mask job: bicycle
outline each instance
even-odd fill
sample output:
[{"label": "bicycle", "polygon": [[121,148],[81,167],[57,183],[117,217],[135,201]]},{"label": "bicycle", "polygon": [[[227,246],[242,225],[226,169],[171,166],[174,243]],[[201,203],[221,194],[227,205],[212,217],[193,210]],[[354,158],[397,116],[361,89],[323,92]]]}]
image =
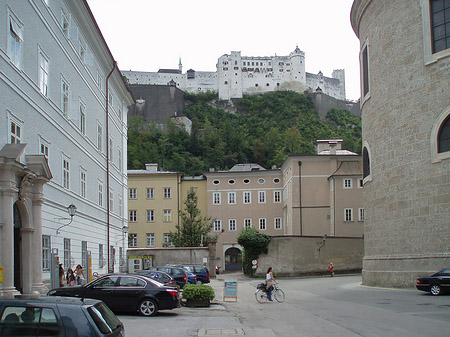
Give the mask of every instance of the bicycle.
[{"label": "bicycle", "polygon": [[[268,298],[268,293],[266,289],[266,287],[264,283],[260,283],[262,284],[258,284],[257,289],[255,293],[255,297],[256,299],[259,303],[263,303],[267,302]],[[276,301],[280,303],[284,302],[285,298],[285,295],[283,291],[274,283],[273,285],[272,296]]]}]

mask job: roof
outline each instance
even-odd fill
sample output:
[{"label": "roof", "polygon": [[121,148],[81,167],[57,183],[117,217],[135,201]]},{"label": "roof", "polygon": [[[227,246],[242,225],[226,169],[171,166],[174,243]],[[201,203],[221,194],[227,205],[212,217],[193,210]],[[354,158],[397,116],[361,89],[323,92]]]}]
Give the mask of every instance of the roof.
[{"label": "roof", "polygon": [[152,175],[159,174],[180,174],[180,172],[172,171],[158,171],[154,172],[146,170],[127,170],[127,174],[130,175],[147,175],[154,174]]},{"label": "roof", "polygon": [[160,69],[159,68],[158,73],[164,73],[177,74],[181,74],[181,71],[178,69]]},{"label": "roof", "polygon": [[352,161],[350,162],[346,161],[340,163],[339,168],[329,177],[336,176],[362,176],[363,169],[362,166],[362,162],[356,161]]},{"label": "roof", "polygon": [[[346,150],[341,150],[337,149],[336,151],[336,155],[357,155],[359,154]],[[330,150],[323,150],[317,155],[331,155]]]}]

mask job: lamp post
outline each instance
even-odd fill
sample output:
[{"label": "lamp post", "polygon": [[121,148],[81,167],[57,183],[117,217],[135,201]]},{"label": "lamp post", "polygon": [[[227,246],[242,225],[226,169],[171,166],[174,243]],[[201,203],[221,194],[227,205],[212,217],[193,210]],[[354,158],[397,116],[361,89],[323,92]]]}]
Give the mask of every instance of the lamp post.
[{"label": "lamp post", "polygon": [[[70,216],[70,222],[64,225],[59,227],[56,231],[57,236],[60,232],[60,229],[71,224],[73,222],[73,218],[76,213],[77,209],[77,208],[72,202],[67,208],[67,210]],[[59,218],[62,219],[68,219],[66,218]]]}]

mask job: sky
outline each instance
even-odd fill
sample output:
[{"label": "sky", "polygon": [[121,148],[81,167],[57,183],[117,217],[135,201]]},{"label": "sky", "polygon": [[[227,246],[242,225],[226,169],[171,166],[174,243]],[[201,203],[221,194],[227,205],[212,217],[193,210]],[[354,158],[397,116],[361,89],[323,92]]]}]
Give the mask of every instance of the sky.
[{"label": "sky", "polygon": [[330,77],[333,69],[345,69],[346,79],[346,99],[357,100],[360,96],[359,63],[359,41],[351,28],[350,19],[350,12],[353,0],[287,0],[278,2],[273,0],[229,0],[225,1],[211,0],[88,0],[89,5],[108,45],[121,70],[157,72],[160,68],[177,69],[180,57],[183,65],[183,74],[189,69],[200,71],[216,71],[217,58],[232,51],[241,51],[242,56],[286,56],[298,46],[305,54],[306,72],[316,74],[321,70],[325,76]]}]

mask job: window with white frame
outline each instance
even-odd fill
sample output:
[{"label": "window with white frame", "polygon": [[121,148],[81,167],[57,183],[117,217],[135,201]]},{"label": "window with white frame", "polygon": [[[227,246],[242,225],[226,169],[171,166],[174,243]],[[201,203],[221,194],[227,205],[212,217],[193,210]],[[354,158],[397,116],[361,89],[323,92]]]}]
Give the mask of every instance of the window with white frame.
[{"label": "window with white frame", "polygon": [[50,236],[46,235],[42,235],[42,267],[44,271],[46,271],[50,270],[51,250],[51,245]]},{"label": "window with white frame", "polygon": [[164,210],[163,211],[163,222],[171,222],[172,220],[172,211],[170,209],[166,209]]},{"label": "window with white frame", "polygon": [[137,210],[129,210],[129,222],[137,222]]},{"label": "window with white frame", "polygon": [[137,189],[135,188],[129,188],[129,199],[137,199]]},{"label": "window with white frame", "polygon": [[251,204],[251,192],[249,191],[244,191],[243,194],[243,203],[246,204]]},{"label": "window with white frame", "polygon": [[358,188],[363,188],[364,184],[364,182],[363,178],[359,178],[358,181]]},{"label": "window with white frame", "polygon": [[264,191],[259,191],[258,194],[259,198],[258,196],[258,203],[266,203],[266,192]]},{"label": "window with white frame", "polygon": [[42,50],[39,50],[39,87],[40,91],[43,95],[47,97],[48,95],[48,71],[49,73],[48,66],[48,58]]},{"label": "window with white frame", "polygon": [[114,194],[112,190],[110,190],[109,195],[109,208],[110,212],[114,212]]},{"label": "window with white frame", "polygon": [[103,247],[103,244],[99,244],[99,267],[100,269],[103,268],[104,264]]},{"label": "window with white frame", "polygon": [[259,218],[259,229],[262,230],[266,230],[266,218]]},{"label": "window with white frame", "polygon": [[88,245],[87,241],[82,241],[81,244],[82,261],[82,265],[86,265],[87,267],[88,261]]},{"label": "window with white frame", "polygon": [[118,213],[121,217],[123,213],[123,208],[122,195],[119,194],[118,199],[119,208]]},{"label": "window with white frame", "polygon": [[154,222],[155,220],[155,210],[151,209],[150,209],[146,210],[147,223],[148,222]]},{"label": "window with white frame", "polygon": [[102,207],[103,205],[103,184],[102,182],[98,182],[98,205]]},{"label": "window with white frame", "polygon": [[135,233],[130,233],[128,236],[128,245],[130,248],[134,248],[137,247],[138,243],[137,245],[137,234]]},{"label": "window with white frame", "polygon": [[112,137],[109,137],[109,156],[110,162],[113,162],[114,158],[113,154],[114,150],[113,152],[114,145],[113,147],[113,141]]},{"label": "window with white frame", "polygon": [[80,100],[79,108],[80,120],[80,126],[79,124],[80,132],[84,135],[86,135],[86,107],[84,103]]},{"label": "window with white frame", "polygon": [[69,16],[65,13],[62,10],[61,15],[61,28],[63,32],[63,33],[67,38],[69,37],[69,33],[70,25]]},{"label": "window with white frame", "polygon": [[343,188],[346,189],[352,189],[352,180],[351,178],[347,178],[343,180]]},{"label": "window with white frame", "polygon": [[274,191],[274,203],[281,203],[281,191]]},{"label": "window with white frame", "polygon": [[171,197],[171,188],[169,187],[165,187],[163,190],[163,198],[166,199],[170,199]]},{"label": "window with white frame", "polygon": [[213,204],[216,205],[220,205],[221,203],[221,193],[219,192],[213,192]]},{"label": "window with white frame", "polygon": [[149,199],[154,199],[154,188],[147,188],[146,191],[146,198]]},{"label": "window with white frame", "polygon": [[236,193],[234,192],[228,192],[228,204],[236,204]]},{"label": "window with white frame", "polygon": [[44,155],[48,160],[49,157],[49,143],[46,141],[41,137],[39,137],[39,153]]},{"label": "window with white frame", "polygon": [[108,102],[110,106],[111,105],[112,107],[113,103],[113,96],[112,92],[109,92],[108,98]]},{"label": "window with white frame", "polygon": [[67,189],[71,188],[70,187],[70,163],[68,158],[64,157],[63,156],[62,171],[62,177],[63,187]]},{"label": "window with white frame", "polygon": [[83,63],[85,63],[86,59],[86,49],[87,51],[86,45],[84,41],[80,40],[79,49],[79,55],[82,62]]},{"label": "window with white frame", "polygon": [[358,220],[362,222],[363,222],[365,218],[364,209],[365,208],[359,208],[358,213]]},{"label": "window with white frame", "polygon": [[360,53],[361,75],[361,86],[362,100],[366,100],[364,99],[369,96],[370,92],[369,69],[369,48],[367,40],[363,45]]},{"label": "window with white frame", "polygon": [[11,119],[10,122],[10,143],[13,144],[17,144],[21,143],[21,132],[22,126],[15,120]]},{"label": "window with white frame", "polygon": [[148,233],[146,234],[147,240],[147,245],[145,246],[150,247],[154,247],[155,245],[155,237],[154,233]]},{"label": "window with white frame", "polygon": [[64,238],[64,268],[70,268],[71,266],[71,244],[70,239],[66,238]]},{"label": "window with white frame", "polygon": [[214,231],[217,232],[221,232],[222,230],[222,221],[220,219],[216,219],[214,222]]},{"label": "window with white frame", "polygon": [[163,245],[166,246],[171,246],[172,244],[171,240],[170,235],[169,233],[164,233],[163,236]]},{"label": "window with white frame", "polygon": [[432,38],[432,52],[435,53],[439,52],[448,48],[450,48],[450,1],[446,0],[430,0],[430,10]]},{"label": "window with white frame", "polygon": [[119,146],[118,148],[118,165],[119,163],[118,167],[120,172],[121,172],[123,168],[122,157],[122,150]]},{"label": "window with white frame", "polygon": [[344,211],[344,221],[347,222],[352,222],[353,220],[353,209],[351,208],[345,208]]},{"label": "window with white frame", "polygon": [[18,18],[11,13],[9,13],[9,31],[8,46],[7,51],[8,49],[8,55],[12,63],[19,68],[21,67],[21,59],[23,40],[23,25]]},{"label": "window with white frame", "polygon": [[282,218],[280,217],[275,217],[274,220],[274,229],[277,230],[281,230],[282,228]]},{"label": "window with white frame", "polygon": [[102,152],[102,147],[103,131],[102,125],[99,123],[97,123],[97,147],[98,151]]},{"label": "window with white frame", "polygon": [[229,229],[230,233],[232,231],[236,231],[236,219],[229,219]]},{"label": "window with white frame", "polygon": [[250,218],[245,218],[244,221],[244,228],[247,229],[252,227],[252,219]]},{"label": "window with white frame", "polygon": [[62,113],[66,118],[68,117],[69,109],[69,93],[70,87],[68,82],[63,78],[61,78],[61,109]]},{"label": "window with white frame", "polygon": [[102,89],[102,86],[103,78],[99,72],[98,70],[97,72],[97,85],[100,90]]},{"label": "window with white frame", "polygon": [[83,169],[81,169],[80,174],[80,194],[84,199],[86,196],[86,171]]}]

